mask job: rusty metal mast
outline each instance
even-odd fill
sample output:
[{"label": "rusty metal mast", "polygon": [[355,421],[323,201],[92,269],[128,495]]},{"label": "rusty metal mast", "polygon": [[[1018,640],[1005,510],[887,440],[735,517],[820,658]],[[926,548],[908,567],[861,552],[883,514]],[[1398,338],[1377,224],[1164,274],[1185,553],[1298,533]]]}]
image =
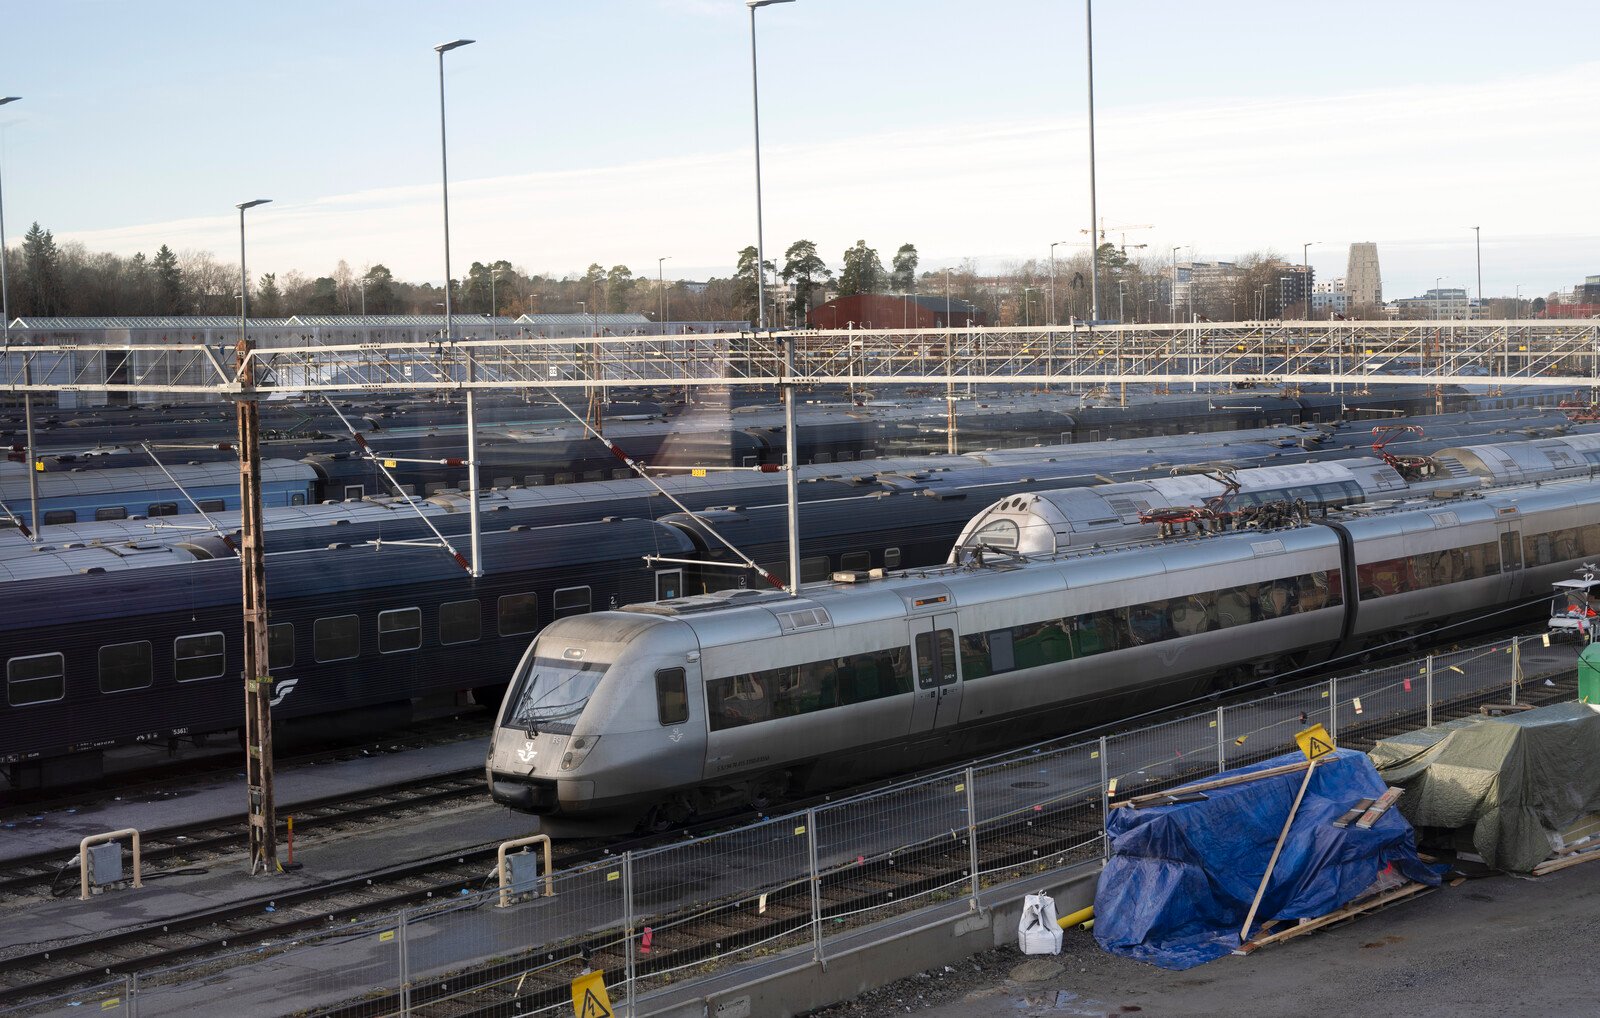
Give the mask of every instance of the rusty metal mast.
[{"label": "rusty metal mast", "polygon": [[240,462],[243,646],[250,866],[252,874],[279,872],[276,850],[275,809],[271,710],[272,684],[270,675],[262,507],[259,415],[255,387],[254,345],[248,330],[248,278],[245,264],[244,211],[271,200],[259,199],[237,205],[240,217],[241,276],[241,320],[237,354],[238,397],[236,403],[237,429]]}]

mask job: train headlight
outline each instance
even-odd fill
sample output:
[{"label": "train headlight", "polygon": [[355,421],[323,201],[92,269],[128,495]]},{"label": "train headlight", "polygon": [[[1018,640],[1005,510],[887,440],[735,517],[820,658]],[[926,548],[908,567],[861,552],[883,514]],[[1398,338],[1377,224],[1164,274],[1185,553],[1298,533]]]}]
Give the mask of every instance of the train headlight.
[{"label": "train headlight", "polygon": [[567,750],[563,756],[560,765],[560,770],[569,771],[578,767],[598,742],[598,736],[582,736],[570,740]]}]

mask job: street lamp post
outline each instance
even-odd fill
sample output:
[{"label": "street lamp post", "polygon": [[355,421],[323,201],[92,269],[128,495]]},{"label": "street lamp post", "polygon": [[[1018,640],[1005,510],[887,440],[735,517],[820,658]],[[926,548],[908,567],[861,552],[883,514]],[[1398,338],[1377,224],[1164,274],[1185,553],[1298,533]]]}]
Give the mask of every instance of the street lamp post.
[{"label": "street lamp post", "polygon": [[1069,243],[1062,241],[1049,244],[1049,259],[1050,281],[1048,296],[1048,311],[1049,323],[1052,327],[1058,324],[1055,302],[1056,272],[1056,263],[1054,253],[1054,247]]},{"label": "street lamp post", "polygon": [[[29,483],[30,521],[33,542],[39,542],[42,528],[42,517],[40,513],[35,452],[35,433],[31,391],[31,358],[25,354],[23,358],[23,370],[26,447],[26,471]],[[5,351],[9,354],[9,322],[8,283],[6,275],[6,251],[3,206],[3,187],[0,187],[0,341]],[[0,107],[18,100],[20,96],[0,97]]]},{"label": "street lamp post", "polygon": [[1090,325],[1099,318],[1098,291],[1098,255],[1100,243],[1098,227],[1095,163],[1094,97],[1093,87],[1092,0],[1085,0],[1086,28],[1088,123],[1089,142],[1088,146],[1090,195],[1091,281]]},{"label": "street lamp post", "polygon": [[659,321],[664,335],[666,333],[667,311],[667,299],[663,274],[664,262],[672,256],[660,256],[658,260],[658,289],[660,293],[660,300]]},{"label": "street lamp post", "polygon": [[1522,284],[1516,284],[1515,294],[1514,298],[1512,320],[1514,321],[1518,318],[1520,309],[1520,291]]},{"label": "street lamp post", "polygon": [[1176,255],[1178,251],[1187,248],[1187,245],[1178,245],[1171,248],[1172,281],[1169,297],[1169,324],[1175,324],[1176,298],[1176,290],[1178,279],[1176,264]]},{"label": "street lamp post", "polygon": [[1483,302],[1483,295],[1481,265],[1481,228],[1478,226],[1474,226],[1476,255],[1477,265],[1477,280],[1478,302],[1481,307]]},{"label": "street lamp post", "polygon": [[1302,264],[1305,283],[1305,320],[1311,320],[1311,310],[1312,278],[1309,267],[1308,256],[1309,247],[1320,242],[1304,242]]},{"label": "street lamp post", "polygon": [[1442,317],[1442,294],[1441,285],[1442,279],[1448,277],[1440,276],[1436,278],[1436,284],[1433,293],[1434,298],[1433,305],[1433,317],[1435,321]]},{"label": "street lamp post", "polygon": [[252,874],[277,874],[271,701],[273,697],[270,670],[263,535],[259,414],[254,388],[255,363],[248,328],[248,278],[245,253],[245,210],[268,203],[270,199],[258,199],[238,204],[241,254],[240,337],[237,346],[237,375],[240,393],[236,406],[241,496],[241,562],[243,625],[243,671],[246,699],[245,728],[250,865]]},{"label": "street lamp post", "polygon": [[[475,423],[475,398],[472,356],[469,348],[466,360],[466,413],[470,548],[470,574],[475,578],[482,576],[480,521],[478,509],[479,489],[477,442]],[[454,345],[449,231],[444,54],[450,51],[471,44],[476,40],[459,39],[434,47],[438,57],[441,145],[441,167],[445,273],[445,339],[447,344]]]}]

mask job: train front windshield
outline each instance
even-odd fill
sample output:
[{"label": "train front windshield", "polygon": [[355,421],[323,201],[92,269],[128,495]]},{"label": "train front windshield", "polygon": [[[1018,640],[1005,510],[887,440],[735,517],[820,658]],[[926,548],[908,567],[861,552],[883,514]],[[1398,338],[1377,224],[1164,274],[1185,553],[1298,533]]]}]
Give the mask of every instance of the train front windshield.
[{"label": "train front windshield", "polygon": [[608,664],[539,657],[535,657],[517,679],[502,722],[505,727],[548,730],[564,727],[569,733],[608,668]]}]

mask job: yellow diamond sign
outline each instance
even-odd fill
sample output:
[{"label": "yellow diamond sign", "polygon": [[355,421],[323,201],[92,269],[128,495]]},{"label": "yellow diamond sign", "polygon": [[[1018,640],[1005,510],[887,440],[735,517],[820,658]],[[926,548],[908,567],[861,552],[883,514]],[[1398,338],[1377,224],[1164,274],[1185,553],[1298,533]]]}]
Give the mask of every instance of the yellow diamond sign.
[{"label": "yellow diamond sign", "polygon": [[1314,760],[1331,753],[1337,748],[1333,738],[1320,723],[1296,734],[1295,741],[1308,760]]}]

